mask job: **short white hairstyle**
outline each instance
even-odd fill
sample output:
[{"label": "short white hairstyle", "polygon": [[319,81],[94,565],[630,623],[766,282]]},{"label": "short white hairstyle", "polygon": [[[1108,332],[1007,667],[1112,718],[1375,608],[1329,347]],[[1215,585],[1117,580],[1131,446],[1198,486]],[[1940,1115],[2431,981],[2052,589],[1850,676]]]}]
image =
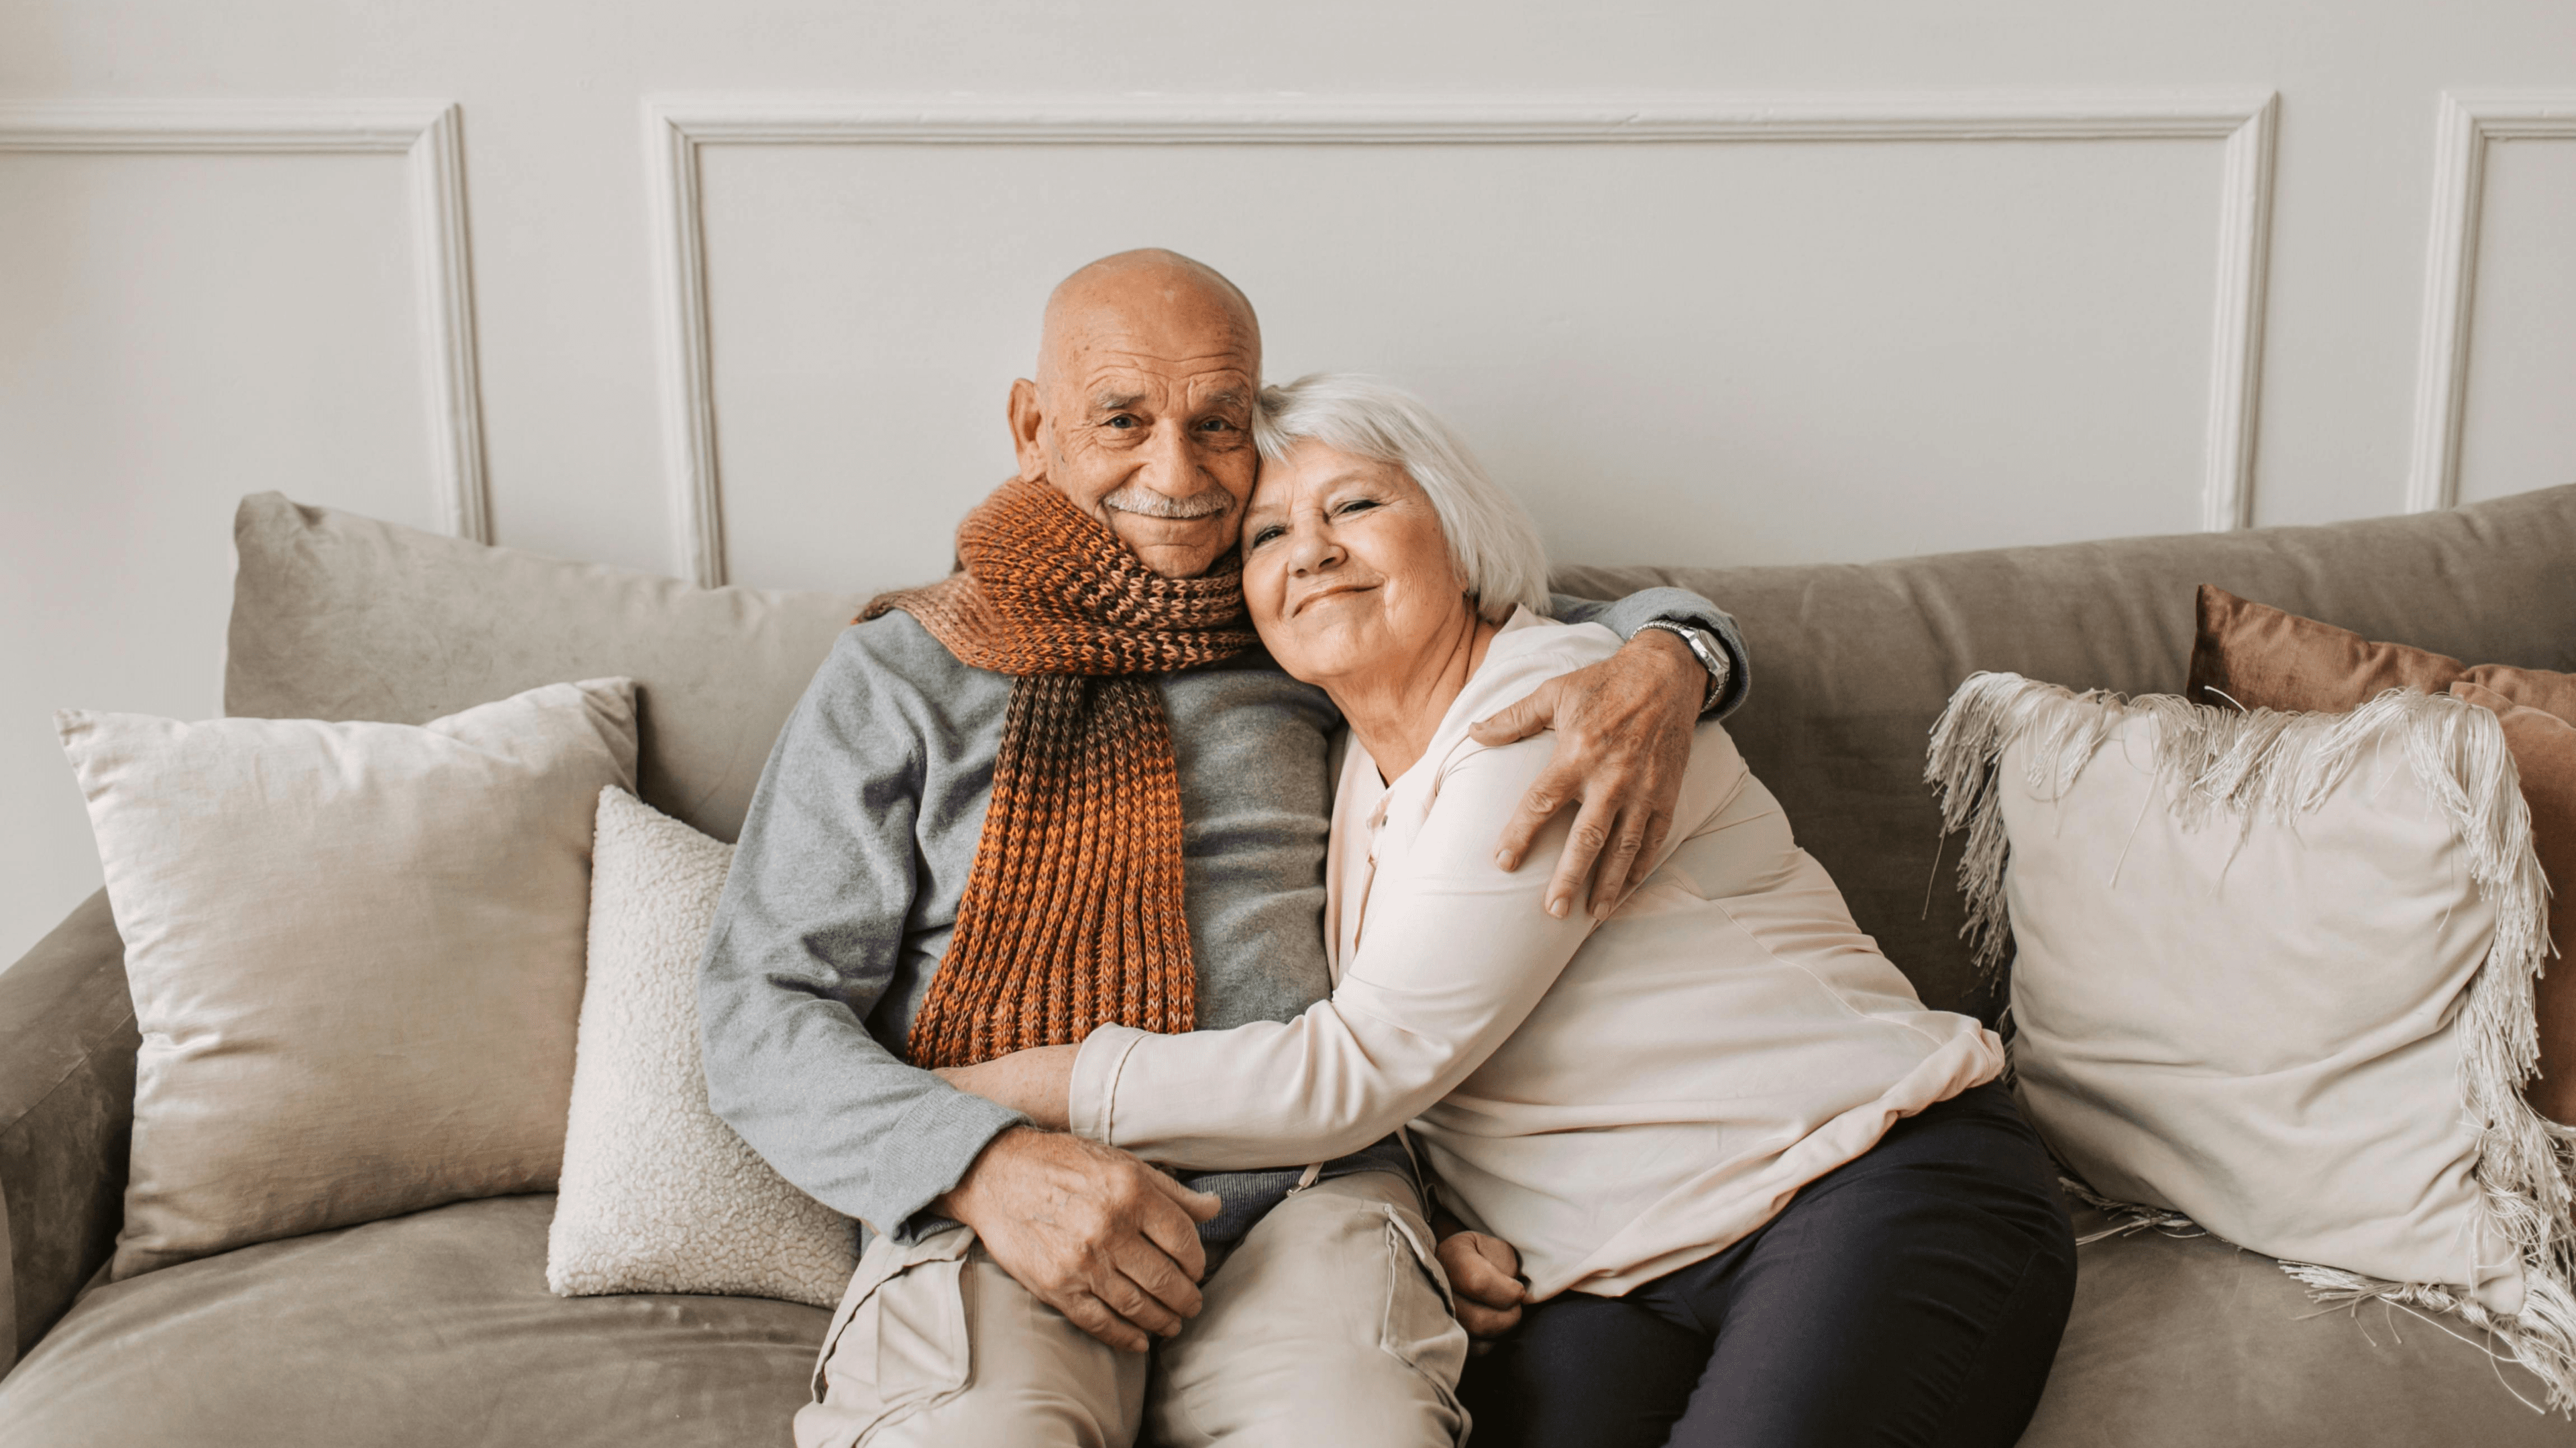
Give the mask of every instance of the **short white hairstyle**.
[{"label": "short white hairstyle", "polygon": [[1263,388],[1254,420],[1255,442],[1264,461],[1279,461],[1308,439],[1343,453],[1401,467],[1425,493],[1443,530],[1452,560],[1483,618],[1499,623],[1521,606],[1543,617],[1550,613],[1547,557],[1534,523],[1519,503],[1492,480],[1463,440],[1418,397],[1378,378],[1348,373],[1311,373],[1288,384]]}]

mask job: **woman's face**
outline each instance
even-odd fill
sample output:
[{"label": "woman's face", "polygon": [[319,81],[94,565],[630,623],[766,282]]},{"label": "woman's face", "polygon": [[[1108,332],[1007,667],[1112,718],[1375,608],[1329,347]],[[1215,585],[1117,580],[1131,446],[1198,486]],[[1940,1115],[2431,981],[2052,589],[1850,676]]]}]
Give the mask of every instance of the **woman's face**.
[{"label": "woman's face", "polygon": [[1251,618],[1277,663],[1295,678],[1322,685],[1406,667],[1452,631],[1472,624],[1472,615],[1437,515],[1424,492],[1401,467],[1343,453],[1308,439],[1283,459],[1262,464],[1246,515],[1243,535],[1244,587]]}]

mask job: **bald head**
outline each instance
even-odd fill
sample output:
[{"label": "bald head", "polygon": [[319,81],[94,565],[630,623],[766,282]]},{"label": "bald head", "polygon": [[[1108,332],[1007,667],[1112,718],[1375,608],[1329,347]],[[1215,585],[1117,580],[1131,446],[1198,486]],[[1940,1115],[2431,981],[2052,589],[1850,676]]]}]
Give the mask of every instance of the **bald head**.
[{"label": "bald head", "polygon": [[1242,292],[1213,268],[1165,249],[1143,249],[1105,257],[1076,271],[1056,287],[1046,306],[1036,377],[1013,383],[1009,416],[1023,479],[1049,484],[1111,528],[1147,565],[1170,577],[1197,576],[1231,548],[1256,466],[1250,423],[1260,374],[1260,338],[1254,310]]},{"label": "bald head", "polygon": [[1239,353],[1253,377],[1258,378],[1260,342],[1257,318],[1249,299],[1228,278],[1200,261],[1166,249],[1146,248],[1112,254],[1077,269],[1052,290],[1044,313],[1037,381],[1042,388],[1066,365],[1066,354],[1105,339],[1157,337],[1185,348],[1202,348]]}]

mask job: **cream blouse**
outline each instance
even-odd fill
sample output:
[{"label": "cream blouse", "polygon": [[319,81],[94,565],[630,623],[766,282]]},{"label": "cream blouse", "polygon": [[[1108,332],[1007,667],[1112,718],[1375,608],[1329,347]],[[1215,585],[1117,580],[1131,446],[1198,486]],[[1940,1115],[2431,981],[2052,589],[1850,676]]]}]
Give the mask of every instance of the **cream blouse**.
[{"label": "cream blouse", "polygon": [[1389,784],[1354,740],[1338,784],[1327,872],[1335,992],[1293,1021],[1171,1036],[1103,1026],[1079,1050],[1069,1097],[1073,1130],[1159,1162],[1216,1170],[1346,1155],[1406,1122],[1461,1220],[1515,1244],[1538,1299],[1571,1289],[1611,1296],[1719,1251],[1776,1215],[1800,1186],[1867,1151],[1894,1121],[1997,1076],[2001,1043],[1971,1018],[1930,1010],[1855,924],[1826,871],[1795,845],[1787,820],[1716,722],[1701,724],[1670,836],[1656,870],[1608,921],[1548,917],[1541,904],[1565,819],[1514,874],[1496,866],[1495,840],[1552,749],[1546,738],[1490,749],[1468,738],[1469,725],[1557,676],[1609,657],[1619,641],[1598,625],[1556,625],[1522,611],[1503,628],[1415,766]]}]

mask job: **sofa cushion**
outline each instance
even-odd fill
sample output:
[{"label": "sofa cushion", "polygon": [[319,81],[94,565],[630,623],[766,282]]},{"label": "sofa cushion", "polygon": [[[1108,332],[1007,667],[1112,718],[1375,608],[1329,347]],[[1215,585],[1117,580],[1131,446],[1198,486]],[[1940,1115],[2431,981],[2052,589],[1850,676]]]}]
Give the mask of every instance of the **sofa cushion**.
[{"label": "sofa cushion", "polygon": [[1920,781],[1925,738],[1951,692],[1968,674],[1985,669],[2134,694],[2182,690],[2196,627],[2195,590],[2205,582],[2379,638],[2398,637],[2457,657],[2565,672],[2576,664],[2576,485],[2436,513],[2325,526],[2145,538],[1915,558],[1868,564],[1724,568],[1574,568],[1558,574],[1557,588],[1588,597],[1614,597],[1655,583],[1694,588],[1731,611],[1744,630],[1752,665],[1751,696],[1727,727],[1754,771],[1781,801],[1803,845],[1830,870],[1861,924],[1934,1006],[1993,1014],[1998,1002],[1981,988],[1959,932],[1964,916],[1955,890],[1934,887],[1941,832],[1932,792]]},{"label": "sofa cushion", "polygon": [[2365,1445],[2475,1444],[2480,1448],[2565,1448],[2572,1432],[2564,1416],[2536,1411],[2546,1389],[2527,1368],[2491,1359],[2455,1319],[2429,1319],[2377,1301],[2354,1310],[2321,1310],[2273,1260],[2208,1236],[2170,1236],[2150,1230],[2086,1242],[2110,1226],[2099,1211],[2072,1207],[2080,1254],[2077,1299],[2046,1390],[2018,1448],[2361,1448]]},{"label": "sofa cushion", "polygon": [[481,1444],[497,1448],[648,1448],[652,1445],[786,1444],[791,1413],[804,1401],[827,1312],[771,1299],[666,1295],[556,1298],[545,1287],[546,1236],[553,1196],[492,1198],[234,1251],[93,1289],[0,1385],[0,1439],[17,1448],[85,1448],[104,1443],[255,1444],[268,1448]]},{"label": "sofa cushion", "polygon": [[597,803],[587,969],[558,1200],[549,1243],[548,1286],[566,1296],[658,1291],[771,1296],[830,1309],[839,1302],[857,1265],[858,1226],[785,1180],[710,1109],[701,1045],[697,975],[734,850],[612,788],[602,790]]},{"label": "sofa cushion", "polygon": [[2294,711],[2339,711],[2353,708],[2389,688],[2439,692],[2461,680],[2486,687],[2515,702],[2576,721],[2576,675],[2488,664],[2469,665],[2458,659],[2400,643],[2370,640],[2362,635],[2203,585],[2196,597],[2197,625],[2185,697],[2196,703]]},{"label": "sofa cushion", "polygon": [[[2199,622],[2186,697],[2198,703],[2285,710],[2347,711],[2390,687],[2450,692],[2499,713],[2530,809],[2534,844],[2556,900],[2576,894],[2576,674],[2477,664],[2396,643],[2383,642],[2202,586],[2196,602]],[[2528,1089],[2533,1106],[2562,1123],[2576,1123],[2576,969],[2545,973],[2535,991],[2541,1070]],[[2558,959],[2576,958],[2576,909],[2551,911],[2551,936]]]},{"label": "sofa cushion", "polygon": [[2347,713],[2254,714],[2167,697],[2084,696],[2008,674],[1978,674],[1962,685],[1933,737],[1933,769],[1979,867],[1969,883],[1987,946],[2014,941],[2012,1058],[2022,1107],[2055,1154],[2098,1192],[2172,1210],[2257,1251],[2388,1281],[2462,1286],[2543,1354],[2549,1305],[2570,1300],[2548,1222],[2564,1219],[2570,1194],[2542,1120],[2519,1098],[2544,890],[2497,717],[2460,699],[2396,691]]},{"label": "sofa cushion", "polygon": [[641,737],[638,792],[646,802],[719,839],[733,840],[776,734],[863,595],[696,588],[673,579],[537,556],[295,503],[270,492],[244,498],[235,520],[236,574],[225,673],[224,709],[231,715],[418,723],[555,681],[620,675],[637,681]]},{"label": "sofa cushion", "polygon": [[552,1189],[561,1160],[583,974],[594,810],[601,790],[633,782],[635,733],[631,685],[615,679],[541,687],[419,726],[240,718],[189,724],[140,716],[63,711],[57,721],[89,806],[141,1033],[129,1180],[113,1269],[118,1278],[236,1246],[482,1196]]},{"label": "sofa cushion", "polygon": [[[480,1444],[495,1448],[663,1448],[667,1445],[785,1444],[829,1314],[774,1300],[666,1295],[556,1299],[542,1282],[551,1196],[481,1200],[225,1254],[91,1290],[16,1372],[0,1380],[0,1439],[15,1448],[88,1448],[101,1443],[256,1443],[266,1448]],[[2443,1328],[2387,1307],[2321,1314],[2270,1260],[2209,1239],[2138,1234],[2082,1247],[2076,1305],[2050,1383],[2021,1448],[2348,1448],[2360,1444],[2476,1443],[2485,1448],[2567,1443],[2566,1420],[2525,1409],[2512,1394],[2538,1401],[2538,1382]],[[2101,1229],[2099,1215],[2077,1209],[2079,1234]]]}]

